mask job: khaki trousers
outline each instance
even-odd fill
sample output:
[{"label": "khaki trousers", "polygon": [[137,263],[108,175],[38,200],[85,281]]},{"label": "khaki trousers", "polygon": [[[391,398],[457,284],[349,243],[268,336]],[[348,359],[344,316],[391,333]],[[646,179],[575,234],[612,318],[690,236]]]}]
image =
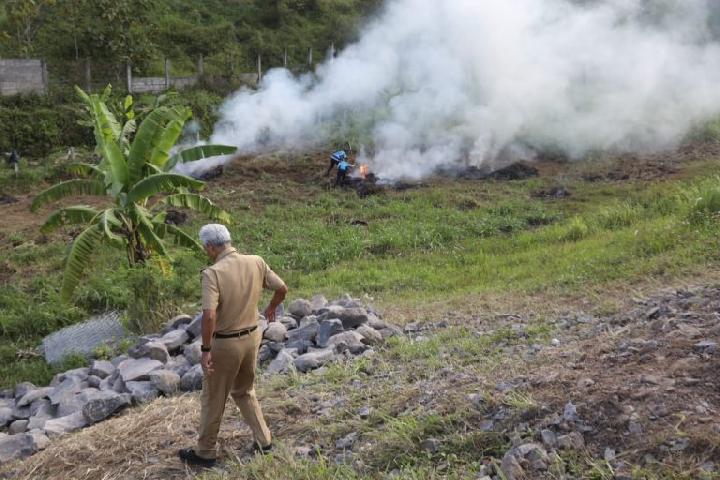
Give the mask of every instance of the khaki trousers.
[{"label": "khaki trousers", "polygon": [[262,332],[259,328],[250,334],[239,337],[223,339],[215,338],[212,345],[211,356],[214,372],[210,375],[205,372],[201,397],[201,414],[198,444],[195,450],[197,455],[206,458],[215,458],[217,438],[228,395],[232,397],[239,408],[244,419],[252,431],[256,442],[262,447],[271,444],[271,434],[265,422],[254,388],[254,382],[258,348],[262,337]]}]

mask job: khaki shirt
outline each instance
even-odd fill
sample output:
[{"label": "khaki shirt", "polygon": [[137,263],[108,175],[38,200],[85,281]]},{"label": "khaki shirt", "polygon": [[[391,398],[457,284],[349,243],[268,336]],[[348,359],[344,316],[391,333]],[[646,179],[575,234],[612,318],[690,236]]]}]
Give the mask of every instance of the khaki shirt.
[{"label": "khaki shirt", "polygon": [[282,279],[274,273],[260,256],[248,255],[241,255],[233,247],[219,255],[213,265],[203,270],[202,275],[202,309],[207,310],[216,309],[217,318],[215,332],[220,333],[230,333],[257,325],[257,311],[263,287],[275,291],[285,285]]}]

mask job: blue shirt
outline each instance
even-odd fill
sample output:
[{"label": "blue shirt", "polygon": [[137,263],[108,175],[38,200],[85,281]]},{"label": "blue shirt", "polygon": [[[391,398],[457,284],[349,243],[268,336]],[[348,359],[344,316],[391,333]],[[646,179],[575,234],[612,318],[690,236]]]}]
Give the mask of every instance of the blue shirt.
[{"label": "blue shirt", "polygon": [[341,151],[337,151],[331,155],[331,159],[332,158],[338,162],[343,161],[347,158],[346,152],[343,150],[339,150]]},{"label": "blue shirt", "polygon": [[343,171],[349,169],[350,165],[347,161],[343,160],[338,164],[338,170]]}]

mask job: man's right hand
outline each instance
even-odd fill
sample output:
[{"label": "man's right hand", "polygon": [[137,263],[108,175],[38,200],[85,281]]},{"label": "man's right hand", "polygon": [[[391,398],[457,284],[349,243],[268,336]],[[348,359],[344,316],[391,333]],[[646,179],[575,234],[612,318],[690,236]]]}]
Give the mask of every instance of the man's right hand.
[{"label": "man's right hand", "polygon": [[276,319],[276,308],[270,305],[271,306],[268,306],[264,312],[265,319],[270,323],[275,321]]}]

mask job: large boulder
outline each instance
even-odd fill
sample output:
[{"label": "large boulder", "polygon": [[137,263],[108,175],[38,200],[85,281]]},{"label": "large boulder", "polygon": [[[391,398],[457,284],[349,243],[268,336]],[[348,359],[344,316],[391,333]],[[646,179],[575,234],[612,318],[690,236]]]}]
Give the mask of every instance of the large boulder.
[{"label": "large boulder", "polygon": [[175,354],[190,338],[189,334],[183,330],[172,330],[156,341],[166,346],[168,352]]},{"label": "large boulder", "polygon": [[317,295],[313,296],[310,302],[311,303],[311,307],[313,312],[316,312],[323,308],[327,306],[328,302],[326,298],[322,295]]},{"label": "large boulder", "polygon": [[50,399],[52,404],[56,405],[60,403],[61,399],[66,398],[70,395],[78,393],[88,386],[87,382],[79,377],[74,375],[68,375],[48,395],[49,400]]},{"label": "large boulder", "polygon": [[149,341],[149,342],[136,346],[128,352],[130,356],[136,359],[151,359],[166,363],[170,356],[166,346],[158,341]]},{"label": "large boulder", "polygon": [[186,391],[191,391],[198,390],[202,389],[203,376],[203,372],[202,368],[200,364],[196,364],[181,377],[180,386],[181,390]]},{"label": "large boulder", "polygon": [[343,332],[344,328],[340,319],[330,319],[322,321],[320,325],[315,341],[319,347],[326,347],[330,338],[338,333]]},{"label": "large boulder", "polygon": [[288,309],[289,313],[298,319],[311,314],[313,310],[311,302],[305,299],[297,299],[290,303]]},{"label": "large boulder", "polygon": [[81,410],[70,415],[48,420],[45,422],[44,429],[47,436],[50,437],[56,436],[71,432],[85,427],[88,423]]},{"label": "large boulder", "polygon": [[20,420],[16,420],[11,423],[8,428],[8,434],[14,435],[26,432],[28,429],[29,420],[25,419]]},{"label": "large boulder", "polygon": [[89,401],[83,406],[81,411],[89,425],[98,422],[107,418],[114,413],[131,404],[131,399],[129,394],[120,394],[109,391],[105,391],[99,396]]},{"label": "large boulder", "polygon": [[185,345],[183,350],[183,354],[186,359],[190,365],[195,365],[200,363],[201,359],[201,340],[199,339],[191,344]]},{"label": "large boulder", "polygon": [[293,342],[299,340],[314,341],[316,337],[317,333],[319,329],[319,324],[316,320],[312,323],[310,323],[305,326],[295,329],[288,331],[287,342]]},{"label": "large boulder", "polygon": [[134,403],[139,404],[148,402],[158,397],[159,393],[158,390],[151,381],[130,381],[126,383],[126,388],[131,395]]},{"label": "large boulder", "polygon": [[191,365],[187,358],[183,355],[177,355],[169,360],[165,365],[164,369],[169,370],[175,373],[180,377],[190,369]]},{"label": "large boulder", "polygon": [[13,408],[5,407],[0,407],[0,428],[3,428],[15,419],[13,415]]},{"label": "large boulder", "polygon": [[15,386],[14,393],[14,399],[17,401],[30,391],[35,390],[37,387],[33,384],[29,382],[21,382]]},{"label": "large boulder", "polygon": [[306,340],[299,339],[286,344],[286,349],[292,349],[297,351],[298,355],[301,355],[307,352],[310,348],[314,346],[313,342]]},{"label": "large boulder", "polygon": [[326,318],[339,318],[342,322],[344,329],[353,329],[358,327],[363,324],[368,322],[368,315],[367,311],[361,308],[345,308],[334,313],[330,313],[330,315],[337,315],[334,317],[330,316]]},{"label": "large boulder", "polygon": [[276,357],[270,364],[267,369],[267,373],[272,374],[285,373],[293,368],[293,363],[294,359],[291,353],[286,350],[283,350],[278,353]]},{"label": "large boulder", "polygon": [[30,404],[39,399],[48,397],[55,389],[52,387],[44,387],[29,391],[17,401],[17,407],[24,407]]},{"label": "large boulder", "polygon": [[383,342],[383,337],[378,331],[366,324],[364,324],[359,326],[355,331],[364,338],[361,339],[362,343],[369,345],[377,345]]},{"label": "large boulder", "polygon": [[268,325],[267,329],[263,332],[263,337],[273,342],[284,342],[286,338],[288,333],[286,327],[282,323],[278,322],[273,322]]},{"label": "large boulder", "polygon": [[149,380],[149,374],[153,371],[162,368],[163,364],[161,361],[143,358],[141,359],[129,359],[124,361],[117,366],[121,380],[126,383],[130,381],[142,381]]},{"label": "large boulder", "polygon": [[179,329],[182,327],[187,328],[186,326],[193,320],[192,316],[185,314],[181,314],[174,317],[167,322],[165,327],[166,331],[169,331]]},{"label": "large boulder", "polygon": [[27,457],[46,447],[47,443],[42,440],[43,435],[26,434],[10,435],[0,437],[0,465],[13,460]]},{"label": "large boulder", "polygon": [[187,329],[185,331],[194,338],[196,338],[200,336],[202,328],[202,313],[198,313],[194,318],[188,325]]},{"label": "large boulder", "polygon": [[155,388],[164,394],[172,394],[178,390],[181,378],[179,374],[170,370],[160,369],[162,370],[156,370],[150,373],[150,380]]},{"label": "large boulder", "polygon": [[284,325],[287,330],[291,330],[297,328],[298,326],[298,322],[294,317],[290,316],[282,316],[284,317],[279,317],[276,321]]},{"label": "large boulder", "polygon": [[363,336],[355,331],[345,331],[331,337],[328,341],[326,346],[339,351],[349,350],[353,355],[357,355],[367,350],[368,346],[362,343]]},{"label": "large boulder", "polygon": [[318,350],[301,355],[294,360],[294,364],[297,369],[302,372],[306,372],[310,370],[315,369],[335,359],[335,352],[331,349],[324,349],[322,350]]}]

